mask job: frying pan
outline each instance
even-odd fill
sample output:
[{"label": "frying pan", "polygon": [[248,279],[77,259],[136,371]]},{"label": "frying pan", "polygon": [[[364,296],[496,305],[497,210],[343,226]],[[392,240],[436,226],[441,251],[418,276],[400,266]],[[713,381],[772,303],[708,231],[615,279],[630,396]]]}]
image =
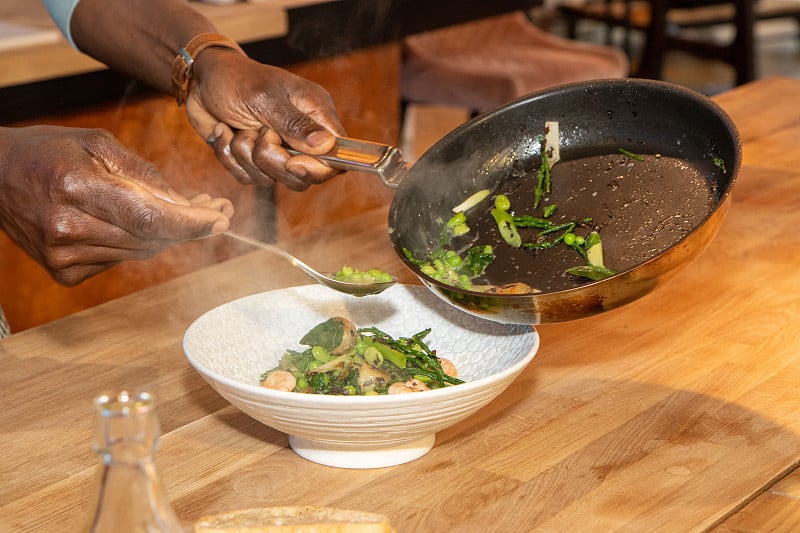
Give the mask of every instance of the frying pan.
[{"label": "frying pan", "polygon": [[[389,211],[389,234],[396,253],[430,290],[460,310],[501,323],[538,324],[577,320],[619,307],[651,292],[702,252],[715,236],[729,208],[732,188],[742,160],[740,136],[729,117],[710,98],[681,86],[654,80],[614,79],[568,84],[528,95],[472,119],[438,141],[409,168],[396,150],[389,147],[373,162],[358,145],[343,149],[337,159],[350,159],[351,164],[333,165],[377,172],[388,185],[398,186]],[[607,264],[617,274],[595,282],[566,274],[565,269],[580,263],[580,257],[564,245],[548,250],[522,250],[505,245],[489,213],[494,195],[507,194],[516,213],[534,212],[531,198],[536,172],[542,163],[542,142],[546,122],[558,122],[560,161],[552,167],[552,193],[542,202],[557,205],[556,220],[592,219],[589,224],[601,234]],[[489,188],[489,198],[466,212],[470,233],[449,243],[460,252],[475,244],[491,244],[497,258],[476,283],[490,285],[523,282],[539,291],[527,294],[490,294],[481,289],[467,290],[446,284],[423,273],[406,252],[417,258],[427,258],[438,244],[444,223],[453,215],[452,208],[477,191]],[[624,153],[642,156],[642,161],[630,158]]]}]

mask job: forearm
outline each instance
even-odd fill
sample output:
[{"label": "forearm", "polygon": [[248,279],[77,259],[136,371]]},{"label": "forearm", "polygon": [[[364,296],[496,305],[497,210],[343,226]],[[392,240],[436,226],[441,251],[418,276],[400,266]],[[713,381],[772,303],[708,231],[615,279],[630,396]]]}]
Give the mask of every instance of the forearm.
[{"label": "forearm", "polygon": [[186,0],[80,0],[73,14],[71,22],[72,37],[79,49],[114,69],[144,81],[161,91],[174,95],[171,80],[171,67],[179,49],[184,46],[194,37],[201,33],[216,32],[214,25],[191,7]]}]

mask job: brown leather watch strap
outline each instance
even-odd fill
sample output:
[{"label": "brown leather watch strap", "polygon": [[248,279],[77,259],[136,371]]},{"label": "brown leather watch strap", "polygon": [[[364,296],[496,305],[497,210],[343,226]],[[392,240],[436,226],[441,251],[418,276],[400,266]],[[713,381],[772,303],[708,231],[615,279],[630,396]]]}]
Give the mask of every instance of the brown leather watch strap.
[{"label": "brown leather watch strap", "polygon": [[193,65],[194,61],[201,52],[209,47],[223,47],[237,50],[243,54],[245,54],[237,43],[229,38],[219,34],[213,33],[204,33],[196,36],[189,41],[186,46],[180,49],[172,64],[172,81],[178,105],[182,105],[187,99],[189,92],[190,84],[193,74]]}]

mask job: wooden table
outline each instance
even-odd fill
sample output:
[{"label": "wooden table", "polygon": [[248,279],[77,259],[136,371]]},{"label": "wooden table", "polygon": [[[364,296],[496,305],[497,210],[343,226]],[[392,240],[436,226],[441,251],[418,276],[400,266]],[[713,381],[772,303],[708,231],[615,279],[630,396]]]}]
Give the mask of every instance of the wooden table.
[{"label": "wooden table", "polygon": [[[179,516],[188,523],[207,513],[253,506],[301,504],[329,505],[387,513],[399,531],[598,531],[796,530],[800,525],[800,317],[800,231],[800,110],[796,104],[800,80],[771,79],[749,84],[717,98],[738,124],[744,141],[743,165],[729,215],[711,247],[665,286],[645,298],[607,314],[571,323],[541,326],[542,349],[527,370],[500,397],[471,418],[437,435],[436,447],[420,460],[391,468],[355,471],[323,467],[300,458],[287,448],[287,436],[255,422],[226,404],[191,368],[182,355],[181,336],[192,320],[216,305],[247,294],[307,281],[272,256],[257,251],[0,341],[2,461],[0,465],[0,531],[66,531],[80,528],[93,495],[97,462],[91,451],[92,398],[103,389],[146,385],[159,397],[163,437],[158,460],[168,493]],[[294,249],[322,264],[325,250],[335,250],[328,262],[378,265],[396,272],[403,271],[384,234],[385,208],[336,226]]]}]

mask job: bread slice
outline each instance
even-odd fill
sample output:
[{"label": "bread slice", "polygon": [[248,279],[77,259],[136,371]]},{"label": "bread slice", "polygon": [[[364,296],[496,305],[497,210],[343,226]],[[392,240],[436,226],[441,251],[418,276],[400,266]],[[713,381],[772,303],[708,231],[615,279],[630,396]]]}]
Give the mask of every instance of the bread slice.
[{"label": "bread slice", "polygon": [[314,506],[288,506],[280,507],[259,508],[239,510],[203,517],[194,524],[194,533],[396,533],[387,516],[375,513]]}]

